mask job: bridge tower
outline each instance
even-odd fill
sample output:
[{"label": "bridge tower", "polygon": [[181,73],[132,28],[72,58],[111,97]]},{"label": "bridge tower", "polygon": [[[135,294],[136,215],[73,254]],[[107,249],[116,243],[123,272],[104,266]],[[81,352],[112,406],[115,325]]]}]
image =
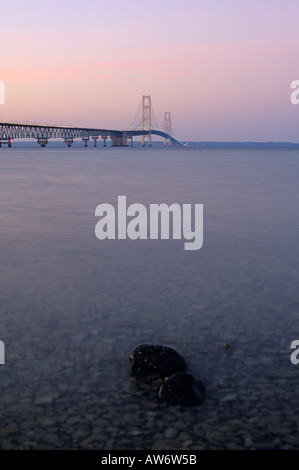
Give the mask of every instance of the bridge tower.
[{"label": "bridge tower", "polygon": [[169,112],[165,112],[164,119],[164,132],[168,134],[170,136],[166,138],[164,138],[164,146],[167,146],[167,140],[170,147],[171,145],[171,137],[170,139],[172,127],[171,126],[171,113]]},{"label": "bridge tower", "polygon": [[[142,102],[142,129],[144,129],[149,130],[149,134],[148,136],[149,142],[149,146],[153,145],[152,144],[151,139],[151,123],[152,125],[151,112],[152,107],[151,104],[151,96],[147,96],[143,95]],[[142,146],[145,146],[145,137],[143,134],[142,139]]]}]

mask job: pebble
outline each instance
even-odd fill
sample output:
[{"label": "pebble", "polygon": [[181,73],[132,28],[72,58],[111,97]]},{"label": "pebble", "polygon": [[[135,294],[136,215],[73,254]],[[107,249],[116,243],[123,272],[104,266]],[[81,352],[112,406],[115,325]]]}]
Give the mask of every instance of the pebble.
[{"label": "pebble", "polygon": [[193,441],[191,440],[186,440],[188,441],[184,441],[182,444],[182,447],[185,448],[185,449],[190,447],[193,443]]},{"label": "pebble", "polygon": [[154,450],[165,450],[165,441],[163,440],[157,440],[153,442],[151,449]]},{"label": "pebble", "polygon": [[85,429],[78,429],[74,434],[74,439],[81,439],[86,438],[89,434],[89,430]]},{"label": "pebble", "polygon": [[45,395],[47,396],[42,396],[35,399],[34,405],[42,405],[51,404],[54,400],[54,396],[50,395]]},{"label": "pebble", "polygon": [[244,439],[244,444],[245,448],[249,448],[253,446],[254,444],[251,437],[247,437],[247,435]]},{"label": "pebble", "polygon": [[237,398],[237,394],[233,394],[235,393],[226,395],[219,400],[220,402],[224,402],[235,401]]},{"label": "pebble", "polygon": [[168,428],[167,430],[166,428],[164,435],[166,439],[173,439],[177,437],[177,429],[173,428]]},{"label": "pebble", "polygon": [[41,439],[43,443],[47,444],[48,445],[54,446],[58,444],[59,442],[58,436],[55,434],[47,434]]},{"label": "pebble", "polygon": [[80,423],[81,421],[81,417],[79,416],[73,416],[67,419],[67,423],[71,425]]}]

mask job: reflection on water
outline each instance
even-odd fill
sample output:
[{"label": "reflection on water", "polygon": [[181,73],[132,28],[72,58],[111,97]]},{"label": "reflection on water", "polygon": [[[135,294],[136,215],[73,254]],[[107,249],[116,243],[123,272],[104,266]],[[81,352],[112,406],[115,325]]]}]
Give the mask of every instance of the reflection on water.
[{"label": "reflection on water", "polygon": [[[292,340],[299,339],[298,307],[299,157],[297,150],[222,150],[138,148],[113,149],[13,148],[0,150],[0,338],[5,344],[5,365],[0,365],[0,441],[2,449],[193,449],[296,448],[298,441],[298,422],[299,400],[296,391],[298,369],[290,361]],[[95,236],[95,207],[103,201],[117,206],[117,195],[126,195],[129,203],[198,203],[204,206],[204,243],[199,251],[183,251],[182,240],[98,240]],[[191,373],[200,377],[206,386],[206,399],[203,405],[192,409],[166,405],[158,401],[155,385],[150,381],[138,381],[130,375],[128,353],[141,342],[156,342],[173,347],[186,358]]]}]

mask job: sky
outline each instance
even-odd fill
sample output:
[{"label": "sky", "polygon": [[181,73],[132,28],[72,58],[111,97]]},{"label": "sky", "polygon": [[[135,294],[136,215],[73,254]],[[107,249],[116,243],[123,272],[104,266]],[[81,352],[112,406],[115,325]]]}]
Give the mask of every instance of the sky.
[{"label": "sky", "polygon": [[299,79],[299,0],[112,0],[108,2],[100,0],[11,0],[1,4],[0,53],[0,80],[5,84],[5,104],[0,104],[0,122],[22,122],[102,128],[123,129],[131,125],[136,115],[143,95],[150,95],[158,124],[162,125],[165,110],[170,112],[175,137],[181,140],[200,141],[280,141],[299,142],[299,106],[291,103],[291,82]]}]

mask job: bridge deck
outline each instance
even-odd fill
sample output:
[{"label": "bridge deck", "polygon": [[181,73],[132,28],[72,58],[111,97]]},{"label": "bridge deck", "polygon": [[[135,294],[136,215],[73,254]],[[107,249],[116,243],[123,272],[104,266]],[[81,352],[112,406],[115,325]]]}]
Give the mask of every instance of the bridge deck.
[{"label": "bridge deck", "polygon": [[136,137],[134,136],[156,135],[166,139],[170,139],[171,143],[178,145],[183,145],[182,143],[162,130],[156,129],[138,129],[120,130],[112,129],[90,128],[63,126],[19,123],[6,123],[2,122],[0,125],[0,144],[2,142],[10,141],[17,138],[22,139],[31,139],[35,138],[39,141],[47,141],[52,138],[73,139],[77,138],[86,139],[96,139],[101,137],[104,141],[109,137],[115,145],[126,145],[126,139]]}]

